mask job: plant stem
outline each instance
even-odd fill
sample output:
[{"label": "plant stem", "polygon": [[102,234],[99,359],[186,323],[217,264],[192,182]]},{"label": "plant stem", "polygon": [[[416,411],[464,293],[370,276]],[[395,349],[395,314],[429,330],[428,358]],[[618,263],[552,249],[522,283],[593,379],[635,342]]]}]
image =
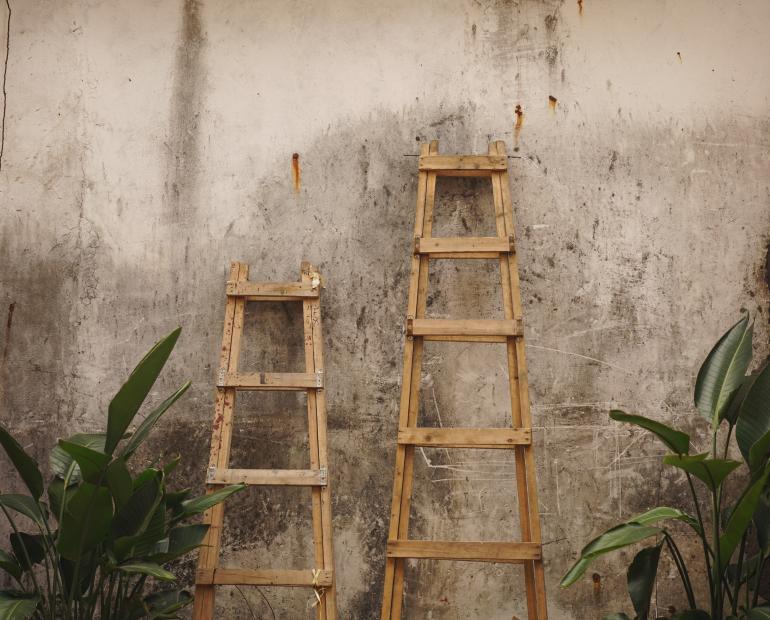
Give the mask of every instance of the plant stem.
[{"label": "plant stem", "polygon": [[16,535],[23,552],[29,571],[36,593],[40,596],[44,609],[45,607],[45,597],[40,588],[34,573],[34,568],[31,562],[28,552],[18,529],[14,521],[4,505],[0,505],[0,509],[1,509]]},{"label": "plant stem", "polygon": [[[747,540],[747,536],[748,532],[744,532],[742,536],[739,551],[736,574],[734,597],[732,601],[732,613],[734,616],[737,612],[737,608],[739,600],[740,591],[742,586],[742,578],[743,564]],[[748,592],[748,568],[747,571],[747,581],[746,586]]]},{"label": "plant stem", "polygon": [[697,609],[697,605],[695,599],[689,574],[680,552],[674,540],[668,533],[664,531],[664,538],[673,558],[682,581],[688,599],[688,603],[693,610]]},{"label": "plant stem", "polygon": [[762,551],[760,551],[760,560],[758,565],[757,570],[756,586],[754,592],[752,606],[756,606],[758,602],[759,593],[761,582],[762,575],[767,559]]},{"label": "plant stem", "polygon": [[696,492],[691,475],[687,472],[685,472],[692,495],[697,518],[700,527],[699,532],[703,548],[707,574],[709,585],[709,592],[712,593],[711,601],[713,605],[713,581],[711,573],[711,551],[705,535],[705,525],[699,503],[699,499]]}]

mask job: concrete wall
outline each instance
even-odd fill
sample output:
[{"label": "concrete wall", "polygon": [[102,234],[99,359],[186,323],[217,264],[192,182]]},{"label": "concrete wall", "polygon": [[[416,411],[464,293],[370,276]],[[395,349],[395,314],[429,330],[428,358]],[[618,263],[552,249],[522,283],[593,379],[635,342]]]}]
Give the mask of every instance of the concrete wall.
[{"label": "concrete wall", "polygon": [[[654,440],[608,421],[607,410],[615,405],[691,428],[702,445],[705,432],[690,404],[694,374],[713,341],[745,308],[756,316],[760,359],[767,354],[768,293],[764,270],[769,221],[770,4],[763,1],[667,0],[576,0],[331,2],[12,0],[5,147],[1,172],[0,299],[2,313],[2,420],[41,458],[57,436],[103,427],[107,401],[143,352],[161,335],[182,324],[184,333],[154,399],[191,377],[190,395],[164,420],[148,452],[183,453],[179,483],[200,484],[207,458],[227,265],[234,258],[250,262],[254,279],[294,279],[303,258],[318,263],[326,279],[323,300],[339,599],[343,618],[366,619],[378,616],[392,478],[410,245],[416,189],[415,153],[423,140],[440,139],[443,152],[485,152],[488,138],[505,139],[509,146],[520,255],[551,618],[583,618],[630,607],[624,585],[628,553],[597,563],[597,577],[560,592],[557,582],[587,538],[656,501],[687,504],[682,479],[661,470]],[[413,536],[515,538],[514,467],[506,454],[422,452],[418,455]],[[429,348],[423,382],[425,424],[503,424],[507,417],[503,357],[494,347],[447,346]],[[408,569],[409,618],[506,620],[525,615],[518,568],[424,562]],[[301,566],[310,553],[307,492],[254,492],[232,501],[223,558],[232,564]],[[302,403],[295,398],[254,396],[243,399],[236,427],[234,462],[244,466],[302,466],[306,442]],[[442,265],[431,275],[431,315],[459,317],[498,313],[495,265]],[[441,231],[469,234],[489,227],[489,194],[480,182],[441,181],[439,217]],[[299,340],[279,346],[257,333],[267,325],[281,337],[299,316],[278,307],[249,313],[248,367],[299,368]],[[263,591],[279,618],[309,618],[307,591]],[[668,563],[656,591],[659,610],[684,601]],[[221,590],[221,617],[251,617],[240,593]],[[244,591],[258,618],[273,617],[257,590]],[[6,460],[2,461],[3,490],[16,485]],[[290,162],[298,152],[301,178],[296,188]],[[181,567],[187,580],[194,570],[193,558]]]}]

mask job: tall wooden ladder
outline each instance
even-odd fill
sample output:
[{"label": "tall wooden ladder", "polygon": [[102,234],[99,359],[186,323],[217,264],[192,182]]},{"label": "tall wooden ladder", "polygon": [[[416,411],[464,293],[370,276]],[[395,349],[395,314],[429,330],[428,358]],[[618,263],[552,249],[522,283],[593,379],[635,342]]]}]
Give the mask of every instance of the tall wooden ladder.
[{"label": "tall wooden ladder", "polygon": [[[211,526],[199,555],[193,618],[197,620],[208,620],[214,617],[215,587],[219,585],[282,586],[314,588],[317,620],[336,620],[335,580],[332,553],[331,520],[331,501],[327,467],[327,436],[320,303],[320,275],[310,263],[301,263],[301,281],[260,283],[248,281],[248,264],[232,262],[226,288],[227,299],[217,387],[210,458],[206,479],[207,489],[211,492],[224,485],[238,483],[259,486],[303,486],[311,489],[314,554],[314,568],[305,570],[224,568],[219,566],[224,505],[220,504],[207,511],[203,521]],[[306,391],[310,456],[310,470],[230,469],[229,464],[236,393],[245,390],[280,391]],[[246,301],[301,302],[303,307],[305,360],[305,373],[239,372],[238,365]]]},{"label": "tall wooden ladder", "polygon": [[[402,617],[404,594],[405,560],[424,559],[524,564],[528,620],[546,620],[547,613],[530,411],[522,322],[522,310],[505,144],[501,141],[490,143],[487,156],[443,156],[438,154],[438,141],[421,147],[414,241],[409,289],[395,474],[387,551],[382,620],[397,620]],[[417,446],[439,448],[514,449],[521,542],[476,542],[409,540],[409,521],[414,469],[414,451]],[[502,343],[506,344],[512,416],[512,428],[421,428],[417,426],[424,341]],[[500,259],[504,320],[449,320],[425,318],[428,289],[429,263],[429,259]],[[497,237],[432,237],[432,225],[437,176],[469,176],[490,178],[492,185]]]}]

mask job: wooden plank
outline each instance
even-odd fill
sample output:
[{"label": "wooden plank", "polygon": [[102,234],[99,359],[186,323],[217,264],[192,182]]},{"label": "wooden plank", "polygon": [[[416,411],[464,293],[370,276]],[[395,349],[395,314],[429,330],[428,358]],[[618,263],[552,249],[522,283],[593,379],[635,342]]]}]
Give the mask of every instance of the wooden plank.
[{"label": "wooden plank", "polygon": [[427,447],[460,448],[476,448],[495,449],[510,448],[520,445],[527,445],[531,443],[532,434],[530,429],[488,428],[412,428],[399,430],[397,443]]},{"label": "wooden plank", "polygon": [[541,549],[539,544],[528,542],[472,542],[450,541],[391,540],[387,544],[387,556],[397,558],[427,559],[511,563],[523,563],[541,558]]},{"label": "wooden plank", "polygon": [[330,587],[333,582],[333,573],[329,570],[319,570],[314,574],[313,570],[267,569],[218,568],[214,569],[197,569],[196,574],[196,583],[202,585],[237,585],[260,586],[317,587]]},{"label": "wooden plank", "polygon": [[500,253],[506,253],[514,251],[513,239],[502,237],[458,237],[454,238],[444,237],[434,237],[426,238],[416,237],[414,241],[415,253],[428,255],[432,258],[462,258],[466,257],[473,258],[497,258]]},{"label": "wooden plank", "polygon": [[300,300],[308,298],[317,298],[319,294],[319,283],[288,282],[255,282],[243,281],[241,282],[227,282],[226,292],[227,296],[239,296],[246,297],[248,301],[273,300]]},{"label": "wooden plank", "polygon": [[292,391],[297,391],[313,389],[319,389],[323,387],[323,376],[321,372],[305,373],[250,373],[230,372],[225,374],[218,386],[233,388],[246,391],[260,390],[269,391],[279,391],[283,390]]},{"label": "wooden plank", "polygon": [[516,320],[508,320],[480,319],[453,320],[445,319],[427,319],[415,318],[407,320],[407,334],[414,336],[446,336],[451,337],[474,336],[487,337],[485,336],[511,337],[521,335],[521,330]]},{"label": "wooden plank", "polygon": [[505,170],[507,167],[507,158],[494,155],[430,155],[419,157],[419,171],[447,172],[464,171],[485,172]]},{"label": "wooden plank", "polygon": [[327,473],[325,469],[287,469],[283,470],[277,469],[223,469],[211,468],[208,473],[206,483],[211,484],[234,484],[243,483],[256,486],[324,486],[327,482]]}]

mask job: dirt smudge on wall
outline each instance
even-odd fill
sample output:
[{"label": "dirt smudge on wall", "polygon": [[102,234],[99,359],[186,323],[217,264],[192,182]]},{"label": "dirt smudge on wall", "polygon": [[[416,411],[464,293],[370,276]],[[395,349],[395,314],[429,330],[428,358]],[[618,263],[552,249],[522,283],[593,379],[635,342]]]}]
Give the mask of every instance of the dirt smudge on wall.
[{"label": "dirt smudge on wall", "polygon": [[202,56],[205,38],[201,17],[201,4],[199,0],[184,0],[182,8],[182,20],[176,53],[171,100],[169,136],[167,141],[165,196],[168,217],[173,221],[179,220],[183,211],[188,212],[197,205],[197,186],[200,163],[200,134],[199,129],[202,92],[205,81],[202,64]]}]

